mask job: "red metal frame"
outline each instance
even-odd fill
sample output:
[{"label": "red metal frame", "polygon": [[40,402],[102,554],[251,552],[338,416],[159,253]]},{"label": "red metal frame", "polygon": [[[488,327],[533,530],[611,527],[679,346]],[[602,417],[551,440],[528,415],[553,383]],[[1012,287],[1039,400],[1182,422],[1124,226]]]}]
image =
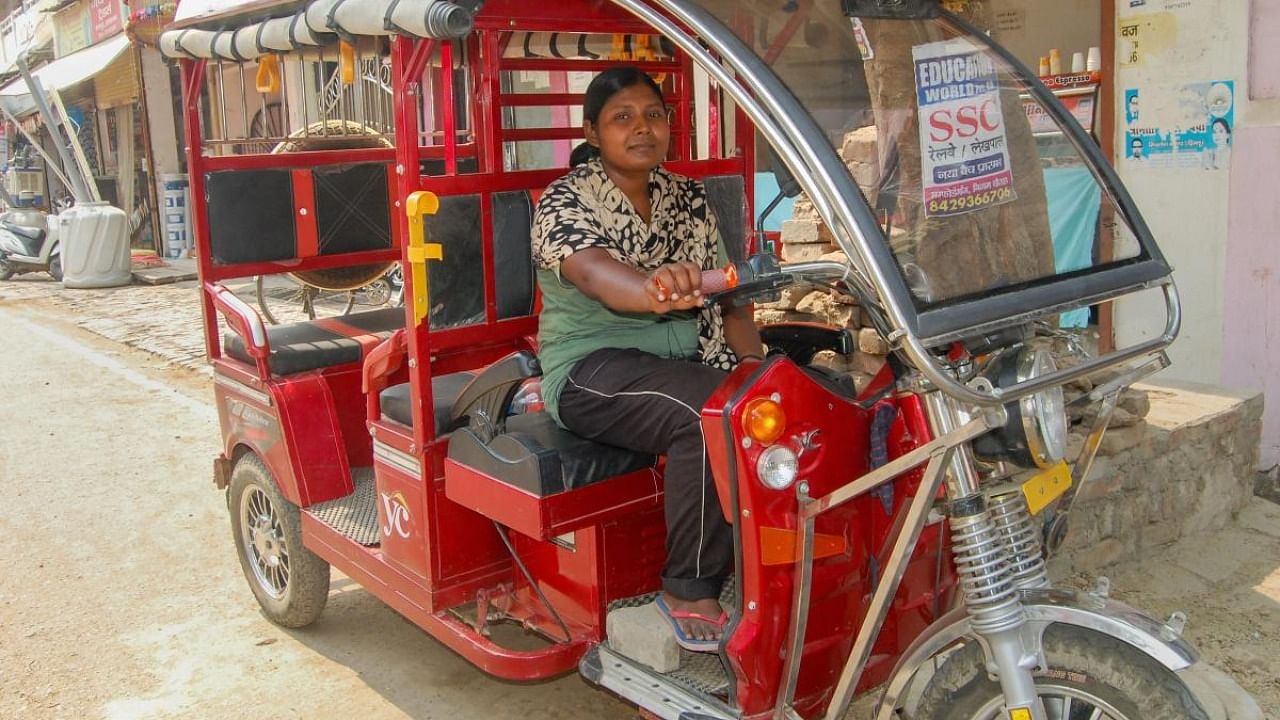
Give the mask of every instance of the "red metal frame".
[{"label": "red metal frame", "polygon": [[[247,451],[262,457],[286,497],[301,506],[304,544],[487,673],[521,681],[569,672],[592,643],[602,641],[609,602],[655,590],[665,553],[660,473],[646,470],[548,497],[537,497],[448,459],[448,436],[435,437],[431,379],[442,374],[481,368],[514,350],[532,347],[537,316],[497,319],[492,193],[524,190],[535,196],[564,169],[504,172],[504,142],[579,139],[580,128],[502,128],[503,108],[576,104],[578,98],[562,91],[534,94],[502,93],[502,73],[517,70],[599,70],[619,64],[613,61],[502,58],[510,32],[539,30],[647,34],[652,30],[608,3],[527,3],[522,0],[489,0],[464,43],[395,37],[391,42],[396,148],[318,151],[288,154],[206,157],[200,146],[200,94],[205,75],[202,61],[182,61],[184,122],[201,280],[206,346],[217,376],[215,394],[224,441],[220,468]],[[249,275],[399,260],[408,267],[406,199],[421,189],[440,195],[480,194],[485,321],[471,326],[438,330],[414,322],[412,297],[422,291],[405,272],[405,325],[361,362],[282,377],[270,372],[270,340],[246,343],[252,364],[222,356],[217,318],[221,313],[231,330],[250,340],[261,323],[255,310],[230,296],[218,281]],[[724,654],[734,674],[731,702],[745,717],[763,717],[772,710],[782,665],[777,650],[785,641],[794,565],[764,557],[763,541],[795,530],[795,494],[771,491],[753,479],[760,447],[744,448],[739,440],[743,400],[780,391],[794,433],[820,429],[826,444],[803,462],[812,493],[822,493],[867,470],[868,412],[817,385],[793,365],[777,361],[736,370],[706,408],[703,422],[716,481],[739,542],[739,581],[743,603]],[[354,162],[386,162],[394,208],[393,249],[320,256],[314,217],[302,226],[297,259],[215,266],[210,258],[205,173],[276,169],[293,173],[296,210],[313,203],[312,173],[317,167]],[[843,550],[817,562],[796,707],[806,718],[823,710],[873,586],[871,560],[882,555],[896,515],[919,483],[918,472],[898,478],[888,513],[877,498],[860,498],[820,518],[818,532],[845,539]],[[694,76],[692,61],[681,55],[669,61],[632,63],[669,76],[668,101],[676,110],[671,170],[691,176],[742,174],[749,210],[754,207],[755,132],[741,111],[727,118],[714,84],[708,109],[709,159],[694,160]],[[955,583],[946,535],[938,525],[927,529],[912,558],[862,685],[882,681],[894,659],[934,616]],[[352,492],[351,468],[373,466],[378,497],[403,504],[402,533],[392,538],[386,503],[379,502],[381,544],[363,548],[306,511],[307,506]],[[518,651],[502,648],[451,612],[470,603],[500,604],[511,618],[552,639],[542,650]],[[897,398],[901,416],[890,436],[892,455],[900,455],[928,439],[928,426],[916,397]],[[382,417],[378,392],[401,381],[411,383],[411,427]],[[441,110],[438,118],[428,116],[440,144],[420,144],[420,112],[424,106]],[[504,535],[535,580],[533,588],[508,556]],[[444,160],[444,175],[423,175],[420,164],[425,158]],[[458,94],[468,95],[467,131],[459,133]],[[459,159],[475,157],[479,172],[459,175]],[[736,148],[721,147],[727,122],[734,122]],[[781,43],[799,27],[799,13],[776,38]],[[453,69],[455,56],[466,57],[461,82]],[[542,602],[543,596],[555,607],[564,628]],[[438,51],[439,73],[428,61]]]}]

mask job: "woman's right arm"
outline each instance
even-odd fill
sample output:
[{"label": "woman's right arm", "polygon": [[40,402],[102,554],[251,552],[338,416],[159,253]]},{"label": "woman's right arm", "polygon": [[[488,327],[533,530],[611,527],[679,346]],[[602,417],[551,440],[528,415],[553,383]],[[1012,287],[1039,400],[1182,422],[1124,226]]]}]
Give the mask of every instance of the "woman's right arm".
[{"label": "woman's right arm", "polygon": [[700,307],[704,303],[700,291],[701,281],[701,269],[693,263],[669,263],[647,275],[613,258],[609,252],[601,248],[586,248],[573,253],[560,262],[560,274],[581,292],[619,313],[663,313]]}]

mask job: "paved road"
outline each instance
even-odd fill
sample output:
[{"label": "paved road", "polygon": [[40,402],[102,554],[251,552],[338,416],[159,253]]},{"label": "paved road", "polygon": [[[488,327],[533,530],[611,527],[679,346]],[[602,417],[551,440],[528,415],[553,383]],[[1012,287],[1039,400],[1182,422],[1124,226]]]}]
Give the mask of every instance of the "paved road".
[{"label": "paved road", "polygon": [[536,685],[509,684],[488,678],[337,573],[328,608],[316,625],[302,631],[283,631],[258,614],[234,555],[223,498],[210,481],[218,434],[207,376],[179,369],[159,359],[16,310],[11,303],[0,303],[0,417],[5,421],[0,468],[4,502],[0,514],[0,718],[450,718],[564,718],[630,717],[634,711],[575,676]]}]

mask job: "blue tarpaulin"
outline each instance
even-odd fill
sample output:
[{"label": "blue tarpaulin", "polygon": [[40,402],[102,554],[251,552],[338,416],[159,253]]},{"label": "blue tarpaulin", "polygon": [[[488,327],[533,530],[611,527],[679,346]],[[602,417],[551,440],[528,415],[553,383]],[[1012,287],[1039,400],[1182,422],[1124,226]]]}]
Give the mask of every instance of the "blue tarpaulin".
[{"label": "blue tarpaulin", "polygon": [[[1087,168],[1048,168],[1044,171],[1050,228],[1054,249],[1056,272],[1060,274],[1089,267],[1093,264],[1093,252],[1101,200],[1101,189]],[[1089,308],[1081,308],[1060,315],[1060,326],[1066,328],[1084,328],[1089,324]]]}]

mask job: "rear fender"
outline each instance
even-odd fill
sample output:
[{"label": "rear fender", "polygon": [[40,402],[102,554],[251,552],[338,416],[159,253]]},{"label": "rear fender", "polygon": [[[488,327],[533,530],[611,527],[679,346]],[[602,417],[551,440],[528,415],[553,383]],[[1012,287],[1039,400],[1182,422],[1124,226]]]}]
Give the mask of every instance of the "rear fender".
[{"label": "rear fender", "polygon": [[[1176,632],[1164,624],[1121,602],[1088,592],[1058,589],[1021,590],[1030,628],[1038,645],[1045,629],[1053,624],[1066,624],[1091,630],[1124,641],[1174,673],[1187,669],[1198,660],[1198,652]],[[944,649],[965,638],[974,638],[965,607],[959,607],[942,616],[913,642],[897,663],[877,705],[876,720],[891,720],[904,692],[921,666]]]}]

